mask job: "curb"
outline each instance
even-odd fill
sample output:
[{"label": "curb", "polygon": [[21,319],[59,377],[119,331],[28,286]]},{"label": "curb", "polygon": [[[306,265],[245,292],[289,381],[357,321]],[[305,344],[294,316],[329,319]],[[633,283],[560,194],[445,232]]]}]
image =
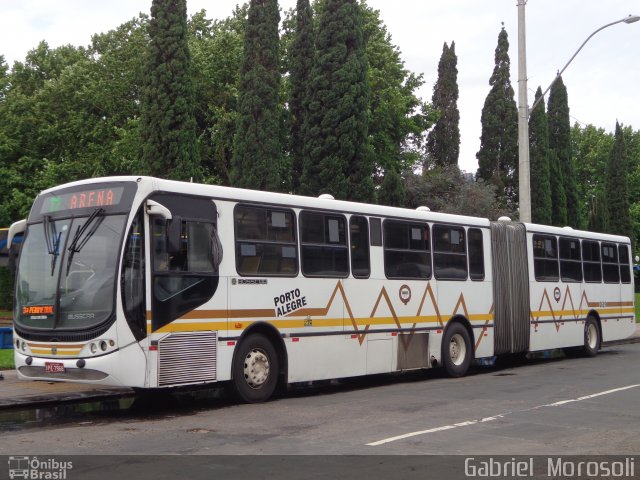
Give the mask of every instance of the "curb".
[{"label": "curb", "polygon": [[83,392],[63,393],[52,395],[35,395],[5,398],[0,398],[0,410],[16,408],[38,407],[56,404],[60,402],[68,403],[75,402],[100,401],[113,398],[127,398],[135,395],[134,389],[126,388],[120,388],[116,389],[110,388],[111,389],[98,390]]}]

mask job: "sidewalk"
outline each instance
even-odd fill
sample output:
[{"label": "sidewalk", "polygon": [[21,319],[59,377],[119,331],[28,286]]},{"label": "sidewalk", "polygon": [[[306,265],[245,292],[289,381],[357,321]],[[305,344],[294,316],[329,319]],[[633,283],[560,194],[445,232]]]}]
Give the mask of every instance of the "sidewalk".
[{"label": "sidewalk", "polygon": [[[18,380],[16,372],[12,370],[5,370],[0,372],[5,377],[0,382],[0,410],[7,408],[27,408],[71,401],[97,401],[109,398],[134,395],[134,391],[130,388],[120,387],[108,387],[100,385],[80,384],[60,382],[36,381],[26,381]],[[603,347],[634,343],[640,343],[640,325],[638,325],[634,334],[627,339],[604,343]]]},{"label": "sidewalk", "polygon": [[16,370],[4,370],[0,372],[5,377],[0,382],[0,410],[7,408],[27,408],[62,402],[77,401],[94,401],[134,394],[133,389],[122,387],[108,387],[99,385],[68,383],[64,382],[32,381],[18,380]]}]

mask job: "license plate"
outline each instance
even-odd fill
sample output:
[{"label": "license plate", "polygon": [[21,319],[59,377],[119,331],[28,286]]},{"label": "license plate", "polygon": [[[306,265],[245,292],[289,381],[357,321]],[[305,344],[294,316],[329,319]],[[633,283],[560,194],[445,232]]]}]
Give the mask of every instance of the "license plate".
[{"label": "license plate", "polygon": [[65,368],[63,363],[53,362],[45,362],[45,372],[48,373],[63,373],[65,372]]}]

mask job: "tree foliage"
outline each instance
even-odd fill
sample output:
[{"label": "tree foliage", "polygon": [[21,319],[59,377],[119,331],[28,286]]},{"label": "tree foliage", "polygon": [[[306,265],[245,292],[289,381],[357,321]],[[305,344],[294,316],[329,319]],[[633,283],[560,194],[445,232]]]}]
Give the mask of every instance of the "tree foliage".
[{"label": "tree foliage", "polygon": [[320,14],[314,62],[309,85],[312,94],[309,106],[309,113],[305,127],[304,166],[301,181],[301,192],[314,196],[328,191],[337,198],[364,201],[373,201],[374,197],[372,157],[368,142],[368,112],[370,90],[367,78],[368,65],[362,26],[362,12],[356,0],[327,0]]},{"label": "tree foliage", "polygon": [[424,83],[423,75],[411,72],[405,67],[399,48],[393,44],[391,36],[380,17],[380,12],[361,2],[364,19],[364,33],[366,41],[366,54],[368,61],[368,80],[370,93],[368,125],[369,145],[373,153],[374,171],[374,178],[376,185],[380,185],[387,171],[394,170],[401,174],[410,171],[423,162],[424,137],[435,121],[436,113],[432,106],[421,100],[417,91]]},{"label": "tree foliage", "polygon": [[616,124],[614,143],[610,153],[607,172],[607,183],[606,194],[608,209],[610,214],[608,227],[610,233],[632,237],[633,235],[630,218],[627,176],[629,172],[626,143],[622,129],[619,123]]},{"label": "tree foliage", "polygon": [[[531,216],[534,223],[550,225],[552,221],[551,186],[549,159],[549,134],[547,118],[545,111],[544,102],[541,101],[531,113],[529,120],[530,173],[531,201]],[[543,96],[539,86],[534,97],[536,101]]]},{"label": "tree foliage", "polygon": [[238,103],[238,112],[232,161],[231,181],[234,186],[273,191],[286,191],[288,186],[281,149],[279,129],[280,125],[279,106],[280,83],[278,26],[280,17],[277,0],[251,0],[248,12],[248,17],[244,39],[243,57],[240,72]]},{"label": "tree foliage", "polygon": [[405,189],[401,177],[395,170],[391,169],[385,175],[378,193],[378,203],[382,205],[402,207],[405,203]]},{"label": "tree foliage", "polygon": [[475,181],[472,174],[461,173],[457,165],[442,167],[437,167],[422,175],[411,173],[405,174],[406,206],[410,208],[416,208],[420,206],[427,206],[433,211],[448,213],[485,217],[495,220],[504,214],[512,214],[505,210],[496,197],[496,189],[494,185],[486,183],[482,179]]},{"label": "tree foliage", "polygon": [[295,33],[289,53],[290,69],[290,98],[289,102],[290,124],[290,153],[292,161],[292,190],[296,193],[299,189],[303,166],[304,144],[304,125],[308,116],[310,97],[309,85],[315,49],[314,38],[313,13],[309,0],[297,0]]},{"label": "tree foliage", "polygon": [[479,166],[476,177],[495,185],[499,196],[504,199],[507,206],[513,210],[517,202],[518,193],[517,164],[518,155],[517,136],[517,110],[510,78],[510,61],[508,53],[509,42],[507,33],[503,26],[498,37],[498,44],[495,51],[495,66],[489,82],[492,88],[485,100],[481,118],[482,129],[480,150],[477,154]]},{"label": "tree foliage", "polygon": [[194,113],[194,92],[191,74],[191,61],[188,43],[186,0],[153,0],[148,30],[150,39],[147,55],[145,82],[142,93],[141,135],[144,167],[149,174],[177,179],[200,181],[202,175],[196,148],[196,127]]},{"label": "tree foliage", "polygon": [[[571,146],[571,130],[567,91],[561,77],[558,78],[551,87],[548,104],[549,142],[549,148],[554,152],[557,159],[557,167],[562,173],[562,182],[565,199],[563,204],[553,203],[553,209],[561,212],[566,210],[566,223],[559,223],[562,219],[562,213],[557,217],[558,223],[554,222],[554,225],[563,226],[567,225],[576,228],[581,225],[580,212],[575,175],[572,161]],[[556,201],[561,202],[561,194],[559,194]]]},{"label": "tree foliage", "polygon": [[457,105],[458,95],[457,72],[457,57],[455,53],[455,42],[452,42],[450,48],[445,42],[438,67],[438,78],[433,90],[432,104],[438,113],[438,119],[429,134],[427,140],[427,164],[439,166],[457,165],[460,147],[459,112]]}]

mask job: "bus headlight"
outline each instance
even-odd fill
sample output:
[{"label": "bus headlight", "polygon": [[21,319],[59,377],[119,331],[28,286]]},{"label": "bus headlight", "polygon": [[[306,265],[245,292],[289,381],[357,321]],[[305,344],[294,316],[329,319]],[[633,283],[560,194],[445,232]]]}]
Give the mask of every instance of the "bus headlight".
[{"label": "bus headlight", "polygon": [[92,354],[95,354],[97,351],[97,347],[95,343],[92,343],[90,346],[90,350]]}]

